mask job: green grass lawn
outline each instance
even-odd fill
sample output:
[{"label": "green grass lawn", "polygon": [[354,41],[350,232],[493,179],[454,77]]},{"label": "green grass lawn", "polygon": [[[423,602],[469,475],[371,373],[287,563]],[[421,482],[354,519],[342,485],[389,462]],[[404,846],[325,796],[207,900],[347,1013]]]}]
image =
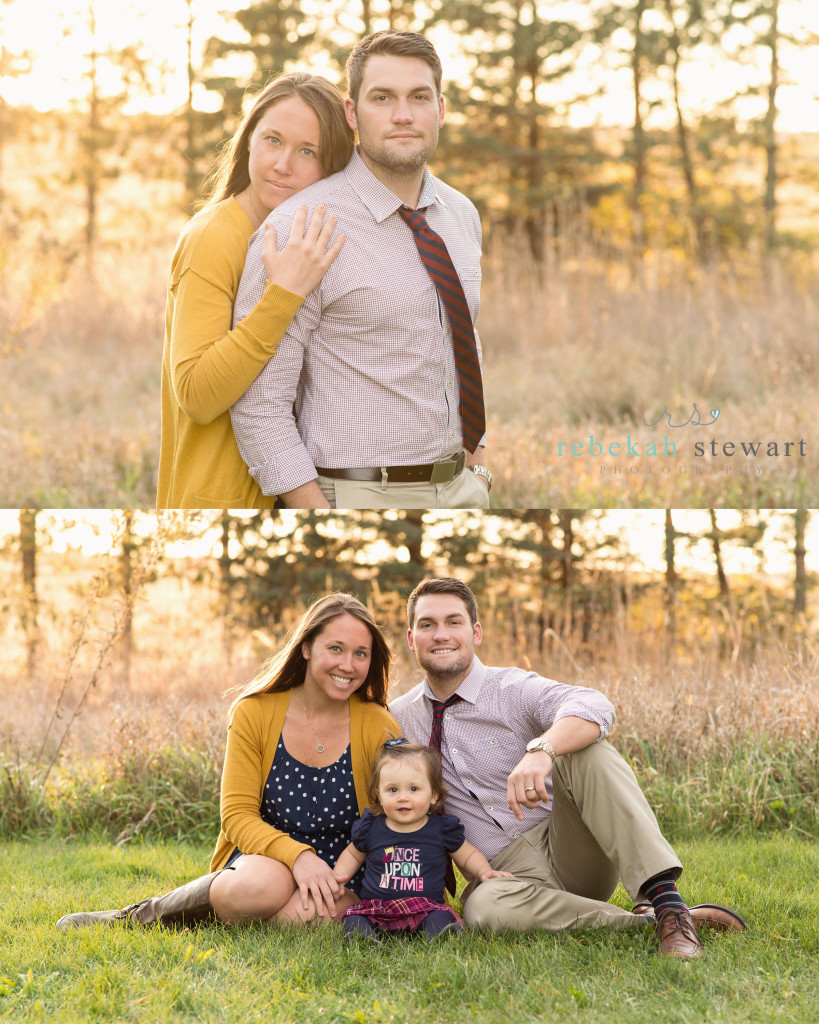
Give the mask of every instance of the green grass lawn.
[{"label": "green grass lawn", "polygon": [[[721,902],[735,907],[749,922],[745,935],[706,935],[704,957],[688,964],[658,957],[652,931],[490,935],[474,933],[446,937],[431,947],[423,941],[391,938],[381,946],[343,944],[340,930],[328,925],[313,931],[286,931],[265,924],[236,928],[205,926],[187,932],[118,928],[55,931],[54,921],[65,912],[115,907],[165,890],[205,872],[210,849],[173,843],[126,847],[58,841],[5,843],[0,850],[0,1021],[95,1021],[314,1022],[475,1022],[487,1024],[577,1020],[618,1022],[815,1021],[819,1018],[819,843],[770,834],[755,839],[687,841],[676,845],[686,869],[679,887],[688,902]],[[619,889],[614,900],[629,908],[629,898]]]}]

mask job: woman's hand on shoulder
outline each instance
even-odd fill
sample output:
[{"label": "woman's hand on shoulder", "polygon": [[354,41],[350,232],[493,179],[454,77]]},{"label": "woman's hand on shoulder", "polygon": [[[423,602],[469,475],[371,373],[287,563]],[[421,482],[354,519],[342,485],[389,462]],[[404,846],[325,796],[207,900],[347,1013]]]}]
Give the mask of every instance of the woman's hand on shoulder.
[{"label": "woman's hand on shoulder", "polygon": [[339,899],[343,893],[343,887],[336,878],[330,866],[322,859],[310,850],[304,850],[295,860],[292,870],[293,876],[298,886],[304,910],[309,910],[310,906],[309,901],[312,896],[319,917],[324,917],[327,913],[331,917],[335,917],[335,901]]},{"label": "woman's hand on shoulder", "polygon": [[329,267],[344,245],[345,237],[342,233],[328,246],[337,222],[336,216],[332,214],[325,219],[325,208],[322,204],[315,208],[309,226],[305,229],[308,208],[302,203],[297,209],[288,241],[281,251],[277,250],[275,226],[268,220],[264,224],[265,235],[262,258],[268,281],[296,294],[307,296],[321,281]]}]

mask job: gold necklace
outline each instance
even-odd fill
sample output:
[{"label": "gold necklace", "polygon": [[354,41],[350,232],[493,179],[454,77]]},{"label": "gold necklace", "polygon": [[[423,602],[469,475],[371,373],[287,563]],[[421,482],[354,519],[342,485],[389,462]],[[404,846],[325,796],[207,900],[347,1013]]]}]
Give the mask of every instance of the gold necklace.
[{"label": "gold necklace", "polygon": [[316,744],[315,748],[317,752],[322,753],[325,749],[325,747],[320,740],[313,726],[306,708],[306,704],[302,700],[302,705],[305,716],[316,740]]}]

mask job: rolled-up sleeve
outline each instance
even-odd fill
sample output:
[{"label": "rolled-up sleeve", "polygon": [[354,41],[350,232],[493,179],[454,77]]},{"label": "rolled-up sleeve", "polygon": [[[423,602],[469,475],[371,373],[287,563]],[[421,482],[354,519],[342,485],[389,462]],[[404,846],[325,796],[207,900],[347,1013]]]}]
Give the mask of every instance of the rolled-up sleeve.
[{"label": "rolled-up sleeve", "polygon": [[[312,330],[318,319],[318,303],[315,290],[305,301],[282,338],[276,353],[243,395],[230,409],[231,421],[240,454],[265,495],[280,495],[316,478],[316,470],[298,432],[294,412],[306,347]],[[234,320],[237,324],[255,306],[264,290],[266,277],[262,260],[264,233],[260,228],[252,237],[234,309]],[[283,248],[289,236],[292,219],[275,220],[278,249]]]},{"label": "rolled-up sleeve", "polygon": [[529,673],[521,686],[521,701],[527,715],[531,721],[536,734],[547,730],[557,721],[566,717],[576,717],[597,724],[601,731],[596,743],[608,735],[615,722],[615,710],[610,701],[601,693],[595,689],[564,684]]}]

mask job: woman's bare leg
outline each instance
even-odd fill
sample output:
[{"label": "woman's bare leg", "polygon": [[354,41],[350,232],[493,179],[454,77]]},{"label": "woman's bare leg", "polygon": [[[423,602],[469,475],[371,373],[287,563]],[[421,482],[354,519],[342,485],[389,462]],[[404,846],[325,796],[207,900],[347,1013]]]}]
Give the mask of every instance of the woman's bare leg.
[{"label": "woman's bare leg", "polygon": [[283,863],[261,855],[242,855],[235,862],[231,871],[224,871],[215,878],[210,889],[210,901],[220,920],[231,923],[249,919],[262,920],[272,918],[288,905],[297,888],[290,869]]},{"label": "woman's bare leg", "polygon": [[340,899],[334,903],[335,917],[329,917],[325,914],[322,918],[318,917],[312,898],[308,898],[309,909],[305,910],[302,901],[300,893],[297,888],[289,900],[276,915],[276,921],[280,923],[305,924],[314,924],[320,921],[337,921],[346,909],[360,900],[351,890],[345,889]]}]

